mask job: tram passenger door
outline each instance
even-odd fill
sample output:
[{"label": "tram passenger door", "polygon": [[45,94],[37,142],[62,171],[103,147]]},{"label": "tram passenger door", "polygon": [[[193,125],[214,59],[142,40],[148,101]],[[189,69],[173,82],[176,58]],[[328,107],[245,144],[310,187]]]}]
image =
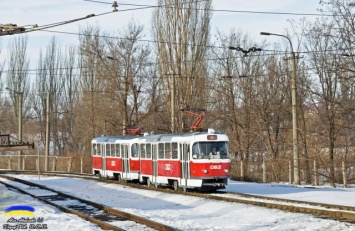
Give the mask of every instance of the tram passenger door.
[{"label": "tram passenger door", "polygon": [[106,145],[107,145],[109,144],[105,144],[101,145],[102,163],[102,171],[101,175],[106,177],[107,175],[107,173],[106,169],[107,171],[106,155]]},{"label": "tram passenger door", "polygon": [[185,144],[180,144],[180,150],[181,156],[180,154],[181,162],[181,185],[183,185],[184,190],[186,190],[187,182],[187,181],[189,177],[188,172],[189,174],[189,144],[183,143]]},{"label": "tram passenger door", "polygon": [[124,179],[128,179],[129,167],[129,157],[128,146],[127,144],[123,144],[122,147],[123,152],[122,155],[122,178]]},{"label": "tram passenger door", "polygon": [[158,154],[158,148],[157,144],[156,144],[152,145],[152,147],[153,151],[152,149],[153,154],[152,152],[153,156],[152,154],[153,160],[152,159],[153,168],[153,178],[152,180],[155,185],[157,185],[158,168],[158,160],[157,162]]}]

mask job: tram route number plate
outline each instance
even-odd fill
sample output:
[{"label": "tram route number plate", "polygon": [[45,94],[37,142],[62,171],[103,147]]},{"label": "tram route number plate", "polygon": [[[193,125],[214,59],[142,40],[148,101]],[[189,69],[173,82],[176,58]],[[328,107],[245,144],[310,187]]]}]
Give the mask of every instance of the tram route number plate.
[{"label": "tram route number plate", "polygon": [[166,164],[165,166],[165,170],[171,170],[171,165],[170,164]]},{"label": "tram route number plate", "polygon": [[211,164],[210,169],[220,169],[223,167],[220,165],[212,165]]}]

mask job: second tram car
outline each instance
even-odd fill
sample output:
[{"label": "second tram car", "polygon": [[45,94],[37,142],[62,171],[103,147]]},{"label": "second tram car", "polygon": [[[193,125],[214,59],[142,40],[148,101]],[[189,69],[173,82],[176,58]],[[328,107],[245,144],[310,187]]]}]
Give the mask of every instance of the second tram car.
[{"label": "second tram car", "polygon": [[180,188],[210,189],[215,190],[220,189],[224,189],[228,182],[230,174],[231,162],[228,152],[229,146],[228,136],[209,128],[207,132],[200,132],[169,134],[134,136],[107,136],[97,137],[92,140],[92,168],[93,174],[108,178],[115,178],[119,180],[135,180],[148,185],[163,186],[171,186],[176,190]]}]

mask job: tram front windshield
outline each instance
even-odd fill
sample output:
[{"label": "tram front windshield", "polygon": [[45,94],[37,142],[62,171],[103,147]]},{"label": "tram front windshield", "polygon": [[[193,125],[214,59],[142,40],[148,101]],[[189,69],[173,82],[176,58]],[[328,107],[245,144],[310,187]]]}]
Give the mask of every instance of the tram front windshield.
[{"label": "tram front windshield", "polygon": [[228,153],[228,142],[198,142],[193,144],[192,151],[192,158],[195,159],[227,159],[229,158]]}]

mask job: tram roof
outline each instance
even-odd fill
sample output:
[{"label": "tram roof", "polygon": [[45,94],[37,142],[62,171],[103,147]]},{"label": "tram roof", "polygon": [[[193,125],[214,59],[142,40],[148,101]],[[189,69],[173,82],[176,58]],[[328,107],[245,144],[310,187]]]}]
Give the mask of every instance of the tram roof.
[{"label": "tram roof", "polygon": [[106,136],[104,135],[100,137],[96,137],[91,141],[102,142],[113,142],[118,139],[123,140],[128,140],[126,141],[131,140],[139,137],[135,136]]},{"label": "tram roof", "polygon": [[197,132],[181,133],[157,134],[148,135],[140,136],[106,136],[104,135],[100,137],[97,137],[93,138],[92,142],[104,142],[113,143],[118,140],[124,140],[129,141],[135,139],[145,139],[147,143],[148,142],[166,141],[170,141],[176,139],[182,139],[186,138],[187,139],[191,139],[191,137],[197,137],[203,135],[208,135],[212,134],[219,135],[225,135],[224,133],[216,131],[212,131],[208,132],[208,131]]},{"label": "tram roof", "polygon": [[189,138],[198,136],[202,135],[215,134],[220,134],[224,135],[224,133],[223,133],[215,131],[213,133],[205,132],[200,132],[182,133],[163,134],[152,135],[148,135],[141,138],[144,139],[146,139],[147,142],[166,141],[170,141],[175,138]]}]

